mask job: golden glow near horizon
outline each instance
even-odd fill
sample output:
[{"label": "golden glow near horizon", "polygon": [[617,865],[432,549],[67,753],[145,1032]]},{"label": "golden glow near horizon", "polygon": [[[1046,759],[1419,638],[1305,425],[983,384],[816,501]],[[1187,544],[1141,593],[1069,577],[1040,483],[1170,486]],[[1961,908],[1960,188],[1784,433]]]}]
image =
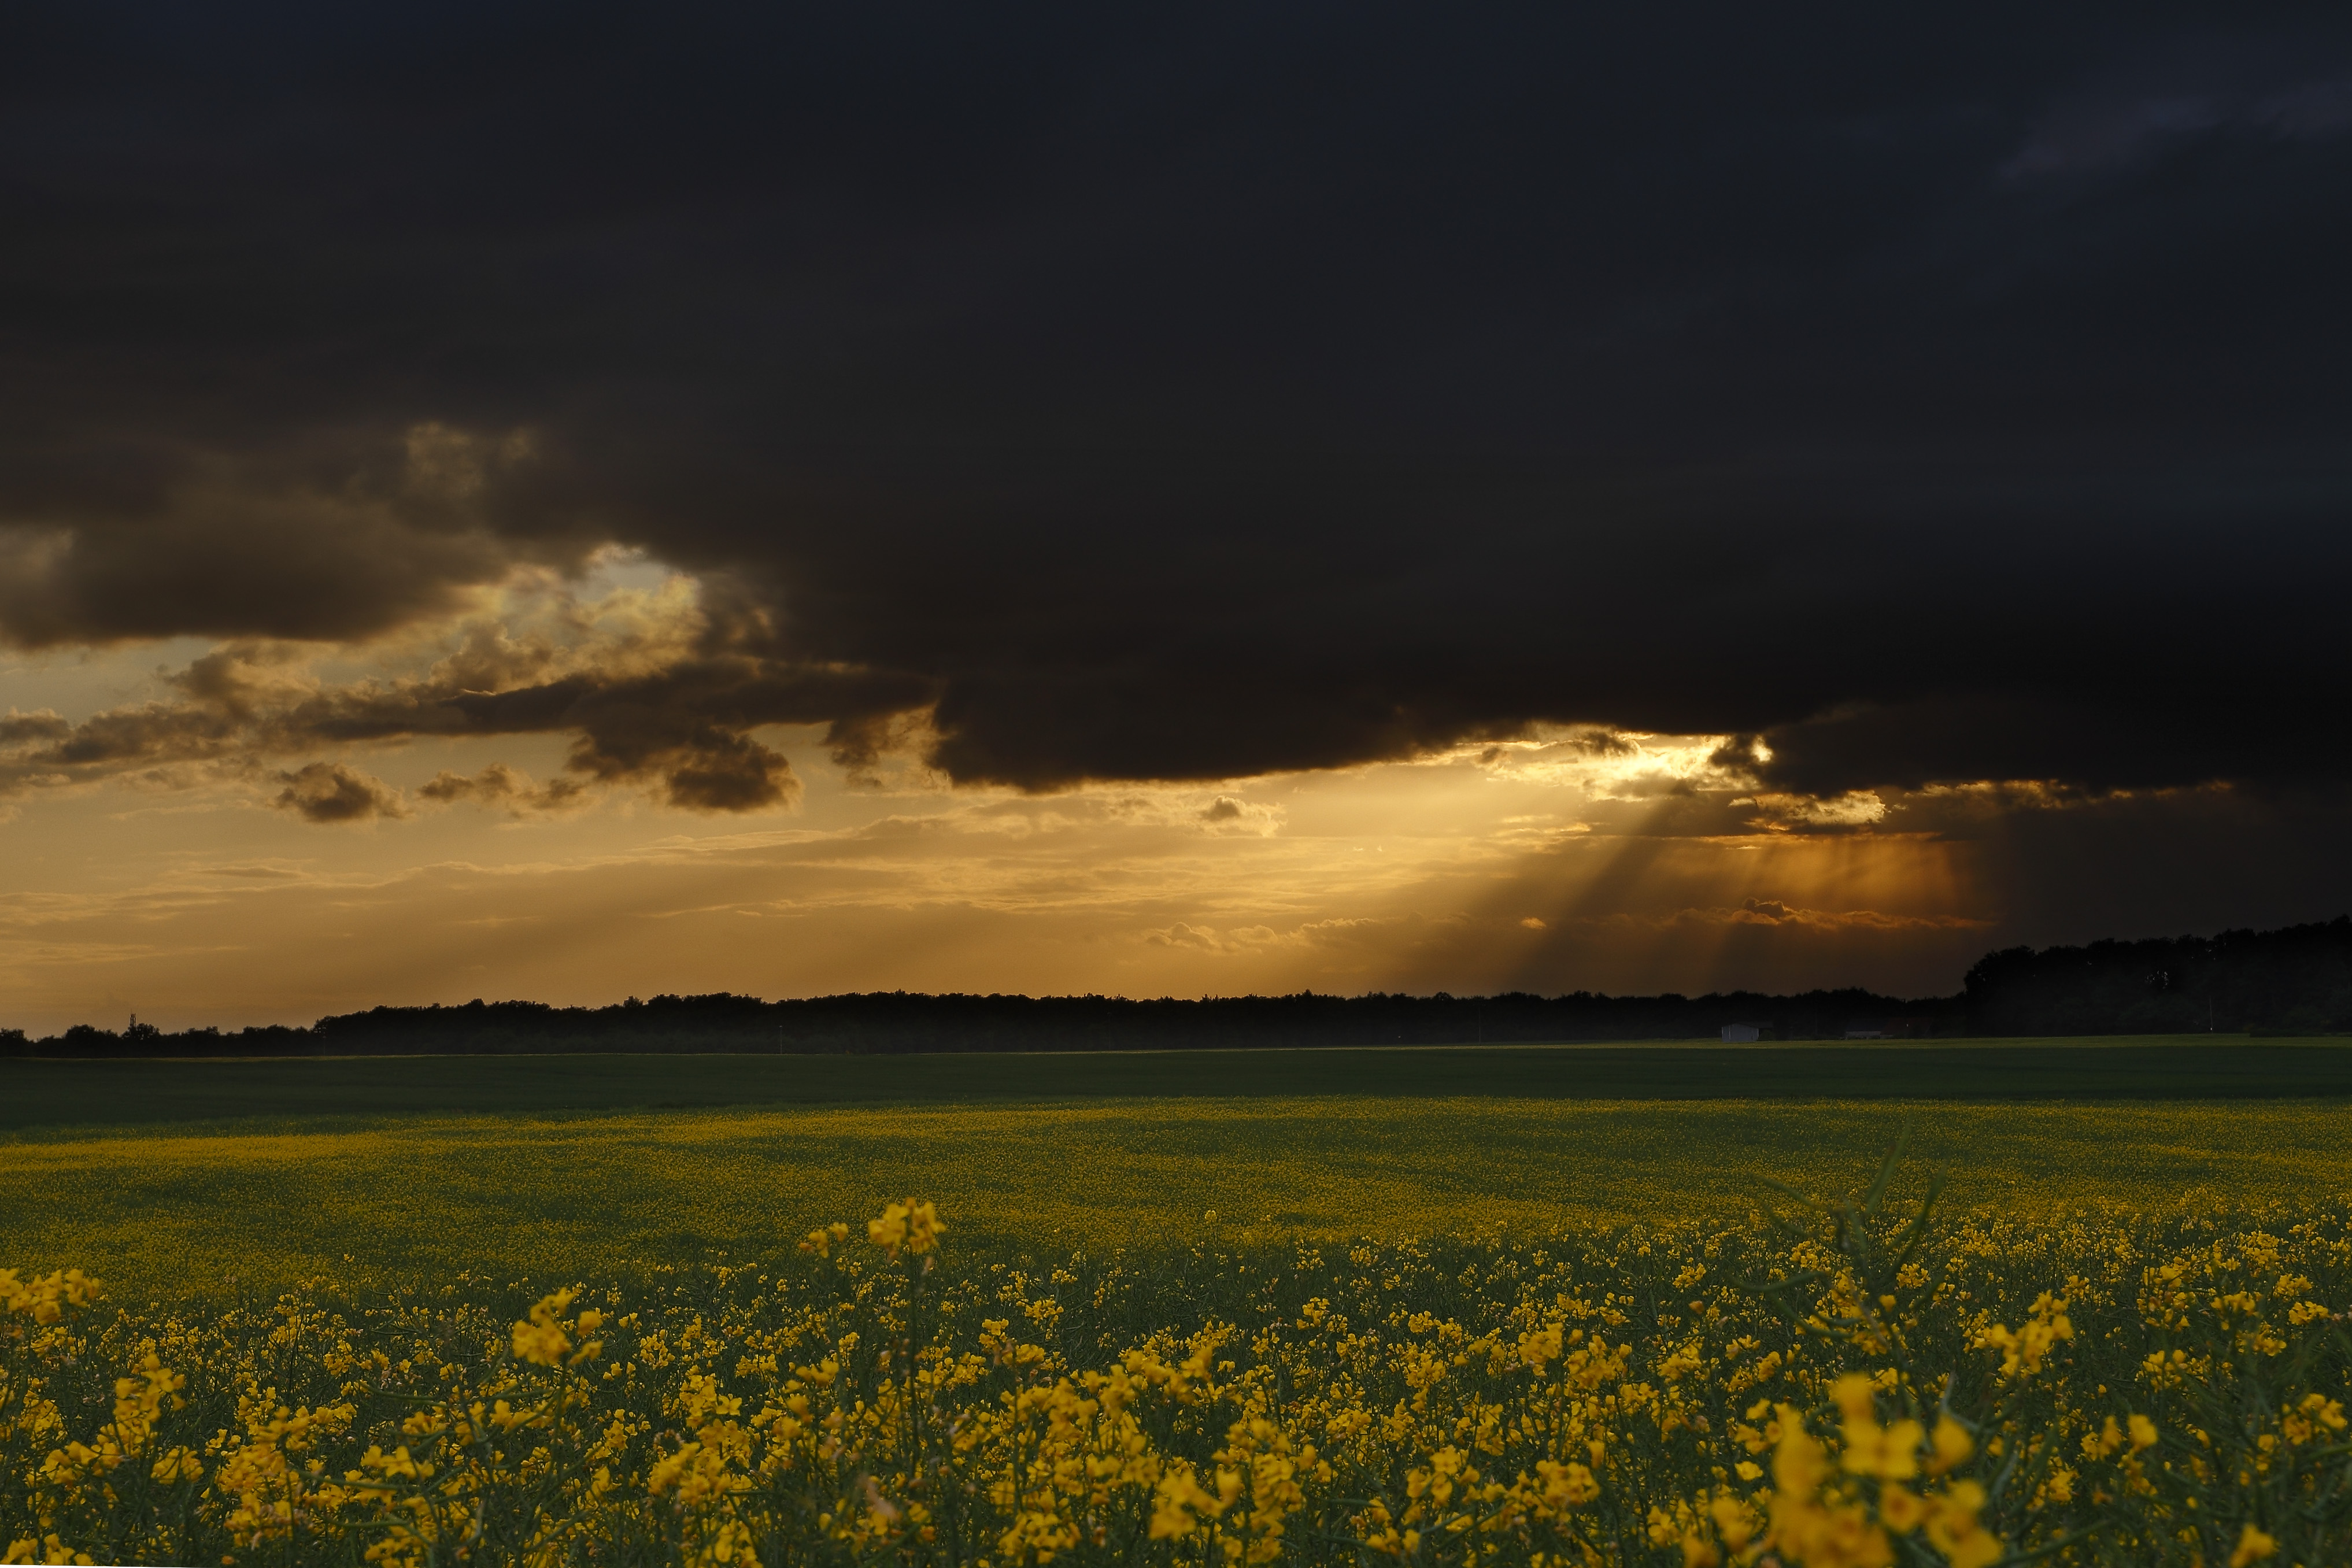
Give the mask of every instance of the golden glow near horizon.
[{"label": "golden glow near horizon", "polygon": [[[799,793],[782,808],[730,817],[676,811],[639,788],[563,790],[562,734],[397,742],[260,754],[303,713],[387,700],[455,659],[485,682],[673,659],[695,625],[691,584],[626,559],[611,559],[590,584],[520,579],[453,622],[361,648],[174,644],[16,662],[5,671],[15,713],[184,729],[192,669],[234,683],[247,729],[215,749],[177,740],[150,761],[15,779],[0,931],[0,1025],[42,1029],[136,1014],[167,1026],[295,1020],[378,1004],[518,997],[590,1005],[662,991],[803,994],[878,988],[1186,994],[1287,991],[1799,988],[1854,983],[1939,991],[1984,947],[1988,910],[1971,839],[1907,830],[1876,793],[1815,800],[1762,794],[1718,755],[1723,739],[1570,728],[1394,763],[1200,784],[1094,784],[1052,795],[951,788],[904,756],[859,777],[833,763],[815,727],[757,732],[790,760]],[[306,821],[302,800],[351,777],[375,793],[351,822]]]}]

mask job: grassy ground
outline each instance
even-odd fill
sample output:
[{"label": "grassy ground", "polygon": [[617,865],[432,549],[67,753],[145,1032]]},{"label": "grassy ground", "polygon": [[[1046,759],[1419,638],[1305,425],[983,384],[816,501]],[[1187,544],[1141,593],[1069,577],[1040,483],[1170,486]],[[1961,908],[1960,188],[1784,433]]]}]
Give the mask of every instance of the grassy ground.
[{"label": "grassy ground", "polygon": [[1949,1163],[1954,1203],[2035,1209],[2106,1197],[2146,1206],[2352,1196],[2352,1116],[2340,1101],[2003,1104],[1264,1097],[1124,1100],[1046,1105],[969,1104],[463,1116],[19,1137],[0,1163],[0,1264],[42,1269],[79,1264],[114,1280],[123,1298],[217,1296],[227,1278],[267,1290],[318,1272],[360,1287],[471,1269],[498,1279],[630,1277],[646,1267],[776,1249],[816,1224],[870,1215],[887,1196],[912,1192],[938,1200],[962,1253],[1156,1244],[1202,1237],[1426,1234],[1745,1215],[1762,1176],[1823,1192],[1847,1191],[1908,1115],[1916,1126],[1915,1170]]},{"label": "grassy ground", "polygon": [[2069,1040],[1785,1046],[1644,1045],[888,1057],[639,1056],[467,1057],[89,1061],[0,1059],[0,1131],[264,1117],[394,1117],[424,1112],[499,1114],[754,1105],[1327,1095],[1676,1100],[1750,1098],[2135,1100],[2352,1096],[2352,1043],[2187,1037]]}]

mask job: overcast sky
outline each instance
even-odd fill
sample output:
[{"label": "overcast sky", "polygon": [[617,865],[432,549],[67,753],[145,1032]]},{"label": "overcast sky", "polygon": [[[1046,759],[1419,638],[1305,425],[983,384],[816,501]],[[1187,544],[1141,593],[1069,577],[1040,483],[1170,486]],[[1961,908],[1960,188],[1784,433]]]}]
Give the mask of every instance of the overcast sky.
[{"label": "overcast sky", "polygon": [[661,990],[1697,989],[1846,983],[1942,992],[1989,946],[2326,917],[2347,906],[2346,595],[2352,472],[2352,25],[2306,6],[1389,6],[1255,4],[1225,7],[23,7],[0,54],[0,1013],[36,1026],[124,1011],[228,1022],[487,994],[593,1001]]}]

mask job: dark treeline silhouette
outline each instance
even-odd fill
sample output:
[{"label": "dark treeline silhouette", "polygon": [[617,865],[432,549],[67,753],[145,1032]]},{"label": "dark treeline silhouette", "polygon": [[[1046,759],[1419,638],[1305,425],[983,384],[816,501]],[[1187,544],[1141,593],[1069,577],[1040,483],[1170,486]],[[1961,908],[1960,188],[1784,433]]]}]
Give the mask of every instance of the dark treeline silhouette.
[{"label": "dark treeline silhouette", "polygon": [[1967,973],[1963,1001],[1971,1033],[2001,1036],[2241,1032],[2311,1034],[2352,1028],[2352,916],[2268,931],[2228,931],[2214,936],[2100,942],[2079,947],[2016,948],[1988,954]]},{"label": "dark treeline silhouette", "polygon": [[2042,1036],[2206,1032],[2315,1033],[2352,1027],[2352,916],[2272,931],[1994,952],[1969,969],[1960,995],[1908,1001],[1853,988],[1783,996],[1748,993],[1633,997],[1580,993],[1550,997],[1517,993],[1479,998],[1390,994],[1175,999],[871,993],[771,1002],[740,994],[665,995],[590,1009],[519,1001],[375,1009],[325,1017],[310,1026],[166,1032],[138,1023],[120,1032],[81,1025],[41,1040],[0,1028],[0,1055],[105,1057],[694,1051],[861,1053],[1241,1048],[1714,1038],[1729,1024],[1754,1025],[1765,1040],[1840,1038],[1851,1036]]},{"label": "dark treeline silhouette", "polygon": [[1892,1018],[1910,1033],[1959,1032],[1956,1001],[1909,1002],[1854,989],[1782,997],[1744,993],[1700,996],[1613,997],[1583,993],[1548,998],[1522,993],[1478,998],[1400,994],[1246,996],[1200,1000],[880,993],[769,1002],[740,994],[665,995],[593,1009],[514,1002],[375,1009],[322,1018],[310,1027],[163,1032],[141,1024],[119,1033],[82,1025],[39,1041],[0,1031],[0,1049],[49,1057],[696,1051],[870,1052],[1244,1048],[1717,1037],[1726,1022],[1759,1023],[1776,1038],[1841,1037],[1851,1027],[1882,1028]]}]

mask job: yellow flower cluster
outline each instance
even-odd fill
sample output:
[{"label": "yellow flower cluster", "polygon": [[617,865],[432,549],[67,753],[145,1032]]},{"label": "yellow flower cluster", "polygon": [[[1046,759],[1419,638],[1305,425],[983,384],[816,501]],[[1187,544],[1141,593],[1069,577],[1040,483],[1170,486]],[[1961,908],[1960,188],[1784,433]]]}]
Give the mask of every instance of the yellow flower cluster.
[{"label": "yellow flower cluster", "polygon": [[1821,1568],[1885,1568],[1895,1562],[1894,1538],[1917,1533],[1955,1568],[1985,1568],[2003,1555],[2001,1543],[1979,1521],[1988,1500],[1985,1488],[1973,1479],[1954,1480],[1938,1488],[1918,1489],[1920,1479],[1943,1477],[1971,1456],[1975,1441],[1951,1415],[1938,1417],[1932,1436],[1916,1418],[1878,1424],[1874,1379],[1856,1373],[1837,1377],[1830,1393],[1841,1414],[1840,1449],[1833,1465],[1828,1447],[1805,1431],[1801,1413],[1788,1405],[1759,1405],[1748,1413],[1752,1421],[1771,1411],[1780,1434],[1774,1456],[1768,1544],[1790,1560]]},{"label": "yellow flower cluster", "polygon": [[1998,1323],[1990,1323],[1979,1331],[1974,1342],[1977,1348],[1997,1350],[2001,1352],[2001,1376],[2006,1379],[2030,1377],[2040,1371],[2044,1360],[2057,1344],[2073,1338],[2073,1326],[2065,1314],[2066,1301],[2045,1291],[2034,1302],[2030,1319],[2015,1332]]},{"label": "yellow flower cluster", "polygon": [[1894,1211],[1883,1179],[1865,1199],[1744,1227],[1356,1244],[1338,1254],[1186,1240],[1158,1253],[940,1264],[944,1227],[929,1202],[893,1201],[865,1229],[824,1226],[780,1258],[656,1270],[626,1291],[457,1287],[362,1307],[315,1290],[197,1315],[115,1310],[84,1275],[0,1276],[0,1557],[12,1562],[667,1564],[897,1563],[908,1568],[1399,1563],[1400,1568],[1895,1568],[1898,1564],[2317,1564],[2352,1561],[2343,1301],[2352,1289],[2352,1232],[2332,1209],[2236,1215],[2087,1214],[2053,1221]]},{"label": "yellow flower cluster", "polygon": [[868,1223],[868,1241],[887,1250],[894,1258],[902,1247],[909,1254],[919,1255],[933,1251],[946,1228],[938,1219],[933,1204],[911,1198],[888,1204],[881,1215]]},{"label": "yellow flower cluster", "polygon": [[58,1321],[68,1308],[87,1305],[101,1294],[100,1283],[77,1268],[58,1271],[42,1279],[24,1279],[16,1269],[0,1269],[0,1310],[10,1315],[27,1314],[36,1324],[47,1325]]}]

